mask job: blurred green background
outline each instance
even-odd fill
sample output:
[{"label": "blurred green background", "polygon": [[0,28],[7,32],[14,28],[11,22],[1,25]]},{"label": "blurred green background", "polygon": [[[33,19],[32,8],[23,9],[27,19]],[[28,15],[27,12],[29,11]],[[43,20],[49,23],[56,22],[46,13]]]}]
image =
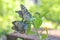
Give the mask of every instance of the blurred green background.
[{"label": "blurred green background", "polygon": [[12,25],[12,21],[17,20],[21,20],[21,19],[17,13],[14,11],[20,10],[20,4],[24,4],[32,15],[36,12],[39,12],[41,15],[43,22],[41,26],[41,27],[48,26],[46,27],[51,28],[60,29],[60,0],[0,0],[0,35],[4,34],[6,32],[7,33],[13,30],[11,29]]}]

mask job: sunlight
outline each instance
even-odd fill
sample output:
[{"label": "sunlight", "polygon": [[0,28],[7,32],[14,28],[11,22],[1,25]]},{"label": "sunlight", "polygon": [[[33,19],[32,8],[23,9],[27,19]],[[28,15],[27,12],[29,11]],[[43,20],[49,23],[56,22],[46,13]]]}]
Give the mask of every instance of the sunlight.
[{"label": "sunlight", "polygon": [[25,4],[28,9],[32,6],[34,6],[34,1],[32,0],[26,0],[25,3]]},{"label": "sunlight", "polygon": [[43,22],[41,26],[43,27],[47,26],[45,27],[52,28],[53,24],[52,26],[52,22]]}]

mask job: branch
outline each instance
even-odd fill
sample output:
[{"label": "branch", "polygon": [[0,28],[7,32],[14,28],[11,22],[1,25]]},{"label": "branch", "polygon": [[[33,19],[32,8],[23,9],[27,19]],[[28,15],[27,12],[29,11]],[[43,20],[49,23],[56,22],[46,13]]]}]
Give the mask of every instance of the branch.
[{"label": "branch", "polygon": [[31,35],[21,34],[18,32],[14,33],[7,34],[9,35],[7,36],[12,36],[12,37],[24,39],[29,40],[37,40],[39,39],[35,36],[37,35]]},{"label": "branch", "polygon": [[[11,37],[10,40],[16,40],[17,38],[20,38],[25,40],[38,40],[37,35],[34,34],[34,35],[26,35],[26,34],[20,34],[19,32],[16,32],[16,33],[10,33],[10,34],[8,34],[8,36],[7,36],[9,40],[9,37]],[[60,30],[57,30],[57,29],[48,29],[48,35],[52,35],[52,36],[60,37]],[[46,32],[44,31],[43,34],[46,34]],[[40,32],[41,30],[37,31]],[[49,37],[48,38],[49,38]],[[12,38],[12,39],[11,39]],[[13,39],[14,38],[14,39]]]}]

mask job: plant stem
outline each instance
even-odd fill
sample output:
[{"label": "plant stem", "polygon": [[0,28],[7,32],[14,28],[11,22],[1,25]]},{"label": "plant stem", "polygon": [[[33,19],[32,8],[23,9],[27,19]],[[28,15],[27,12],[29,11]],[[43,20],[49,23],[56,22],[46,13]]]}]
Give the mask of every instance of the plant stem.
[{"label": "plant stem", "polygon": [[39,34],[37,29],[36,28],[35,24],[32,20],[33,25],[35,29],[35,31],[39,39],[40,40],[40,34]]}]

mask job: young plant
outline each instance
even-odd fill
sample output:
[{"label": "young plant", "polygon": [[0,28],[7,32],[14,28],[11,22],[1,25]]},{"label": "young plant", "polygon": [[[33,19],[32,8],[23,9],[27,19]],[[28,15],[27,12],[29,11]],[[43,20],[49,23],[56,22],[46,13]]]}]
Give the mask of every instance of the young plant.
[{"label": "young plant", "polygon": [[[28,12],[27,8],[23,5],[22,4],[20,5],[21,9],[22,10],[16,11],[22,19],[21,21],[14,21],[12,22],[14,26],[13,29],[21,33],[26,33],[28,36],[28,34],[32,34],[31,31],[32,33],[31,28],[31,24],[32,24],[35,30],[35,32],[36,34],[39,39],[39,40],[43,40],[45,37],[43,37],[48,35],[43,35],[41,36],[38,32],[38,30],[40,27],[42,23],[42,18],[40,14],[41,13],[36,12],[33,16],[29,13],[31,12]],[[41,31],[41,33],[42,33],[42,32]],[[41,38],[42,36],[42,39]]]}]

